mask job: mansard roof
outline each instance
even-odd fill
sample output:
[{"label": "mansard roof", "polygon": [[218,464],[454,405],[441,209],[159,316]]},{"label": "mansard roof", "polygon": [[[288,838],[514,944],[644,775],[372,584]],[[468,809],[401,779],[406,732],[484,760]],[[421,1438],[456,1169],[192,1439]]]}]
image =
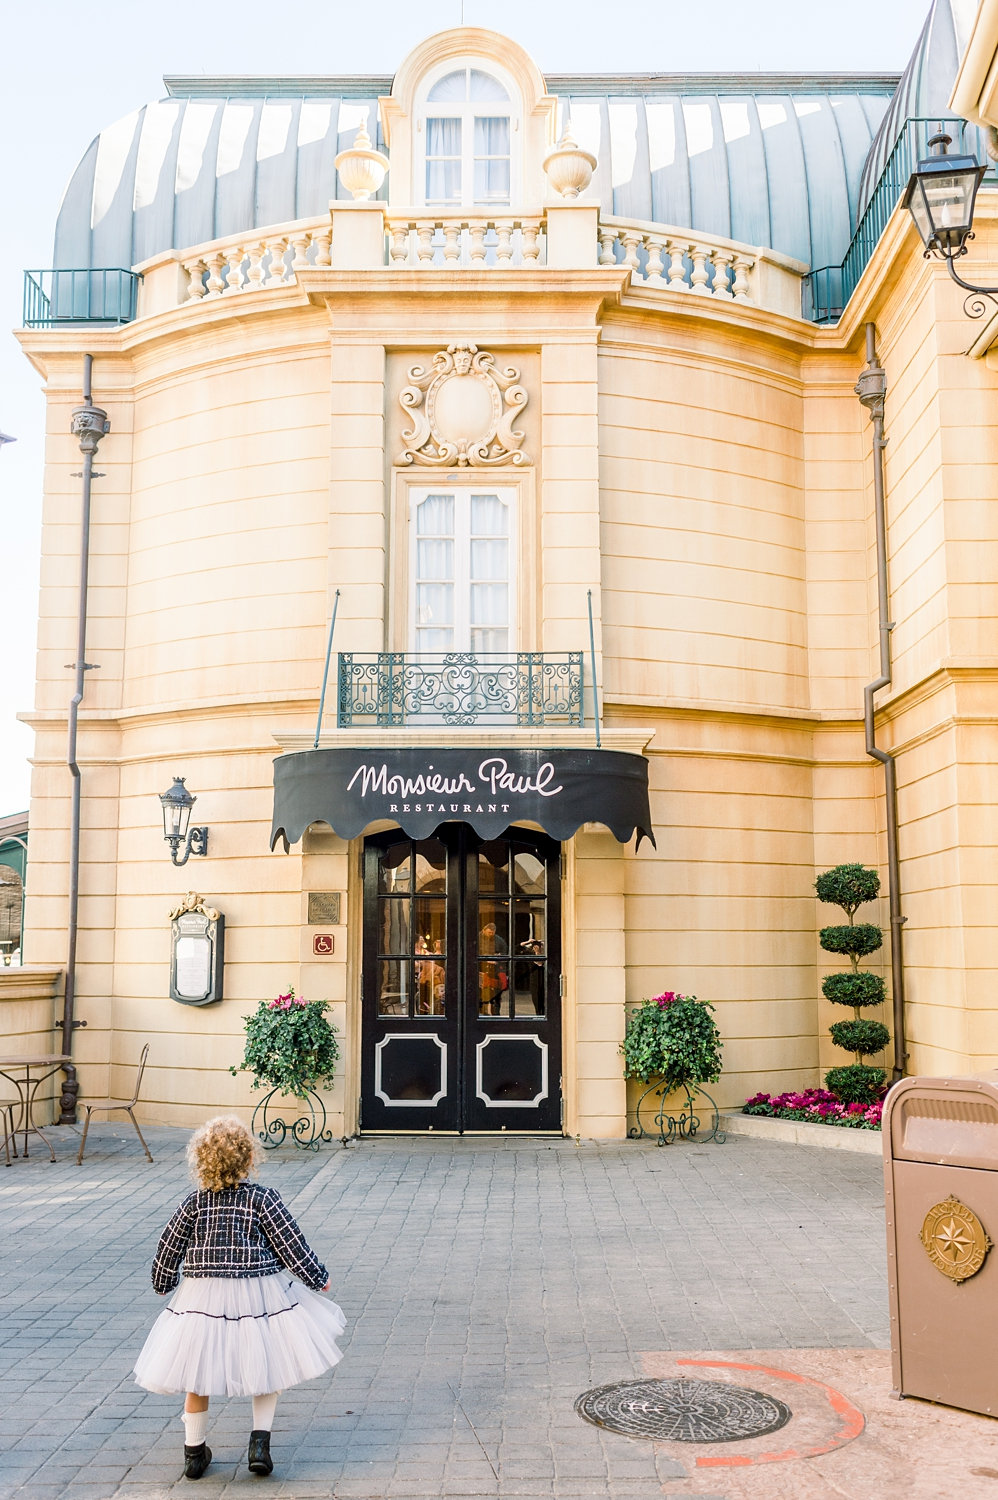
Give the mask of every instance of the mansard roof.
[{"label": "mansard roof", "polygon": [[[863,165],[898,81],[896,75],[645,75],[637,76],[548,76],[546,82],[579,141],[599,158],[593,189],[607,213],[682,227],[780,251],[816,266],[842,259],[853,229]],[[376,101],[390,90],[391,78],[173,78],[167,79],[168,97],[147,105],[102,132],[87,151],[68,186],[57,222],[54,265],[61,266],[133,266],[159,253],[325,212],[330,200],[346,196],[333,166],[336,153],[351,145],[361,124],[383,150]]]},{"label": "mansard roof", "polygon": [[[908,120],[931,120],[951,116],[949,103],[962,55],[968,42],[977,6],[977,0],[933,0],[911,57],[902,75],[870,151],[862,176],[859,199],[859,214],[865,209],[884,171],[891,154]],[[965,142],[967,149],[979,150],[978,132],[970,131]],[[979,151],[980,159],[984,160],[984,151]]]}]

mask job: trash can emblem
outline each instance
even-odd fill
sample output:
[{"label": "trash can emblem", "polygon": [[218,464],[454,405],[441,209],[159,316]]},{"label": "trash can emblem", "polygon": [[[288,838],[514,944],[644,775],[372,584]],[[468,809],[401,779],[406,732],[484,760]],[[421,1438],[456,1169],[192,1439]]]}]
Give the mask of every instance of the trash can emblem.
[{"label": "trash can emblem", "polygon": [[973,1276],[981,1269],[992,1242],[980,1221],[972,1210],[952,1196],[930,1208],[925,1217],[920,1234],[921,1239],[929,1258],[939,1271],[955,1282],[962,1283]]}]

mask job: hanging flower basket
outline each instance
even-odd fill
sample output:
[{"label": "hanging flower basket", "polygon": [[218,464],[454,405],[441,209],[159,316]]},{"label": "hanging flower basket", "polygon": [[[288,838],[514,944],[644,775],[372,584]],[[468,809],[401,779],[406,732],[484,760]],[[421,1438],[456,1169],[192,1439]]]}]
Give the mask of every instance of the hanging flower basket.
[{"label": "hanging flower basket", "polygon": [[[694,997],[667,991],[631,1010],[627,1020],[624,1038],[619,1050],[624,1058],[624,1076],[648,1084],[636,1105],[637,1125],[628,1132],[633,1139],[652,1134],[643,1127],[642,1107],[651,1095],[658,1101],[653,1123],[658,1127],[657,1144],[661,1146],[678,1138],[723,1141],[716,1104],[702,1086],[720,1079],[723,1044],[713,1016],[713,1006]],[[708,1102],[712,1125],[706,1134],[701,1134],[703,1107],[697,1103],[700,1097]],[[684,1100],[678,1112],[671,1112],[667,1106],[671,1095],[680,1094]]]},{"label": "hanging flower basket", "polygon": [[[249,1071],[253,1076],[252,1089],[269,1088],[255,1110],[251,1127],[266,1149],[272,1149],[289,1139],[299,1148],[315,1150],[333,1138],[327,1126],[326,1109],[317,1090],[331,1086],[339,1053],[335,1027],[326,1018],[327,1003],[297,996],[292,986],[287,993],[262,1003],[245,1021],[246,1043],[242,1063],[229,1072]],[[293,1098],[307,1109],[290,1123],[277,1112],[276,1095]]]}]

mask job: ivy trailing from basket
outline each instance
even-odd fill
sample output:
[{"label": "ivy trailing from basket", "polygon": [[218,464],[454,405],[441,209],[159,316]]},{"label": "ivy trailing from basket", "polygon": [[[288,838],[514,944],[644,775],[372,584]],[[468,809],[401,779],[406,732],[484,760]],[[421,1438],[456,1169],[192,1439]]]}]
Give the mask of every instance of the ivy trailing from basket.
[{"label": "ivy trailing from basket", "polygon": [[862,1019],[861,1009],[883,1003],[886,989],[881,977],[859,969],[859,959],[879,950],[883,942],[880,926],[853,921],[858,907],[876,898],[881,887],[878,873],[859,864],[841,864],[820,875],[814,885],[819,900],[843,908],[849,923],[824,927],[819,934],[820,946],[828,952],[849,957],[851,970],[830,974],[822,982],[822,994],[834,1004],[852,1007],[854,1019],[836,1022],[829,1028],[834,1044],[854,1054],[855,1063],[830,1069],[825,1078],[826,1086],[842,1104],[869,1104],[876,1100],[886,1080],[885,1069],[864,1064],[863,1058],[883,1051],[891,1037],[883,1023]]},{"label": "ivy trailing from basket", "polygon": [[310,1091],[331,1085],[339,1055],[335,1026],[326,1019],[327,1001],[307,1001],[291,988],[287,993],[262,1003],[243,1021],[247,1039],[241,1065],[229,1067],[234,1076],[241,1070],[253,1073],[253,1088],[267,1087],[301,1099]]},{"label": "ivy trailing from basket", "polygon": [[620,1051],[624,1058],[624,1076],[648,1083],[654,1078],[660,1078],[667,1092],[684,1087],[716,1082],[721,1073],[723,1044],[713,1016],[713,1006],[692,996],[665,992],[630,1010]]}]

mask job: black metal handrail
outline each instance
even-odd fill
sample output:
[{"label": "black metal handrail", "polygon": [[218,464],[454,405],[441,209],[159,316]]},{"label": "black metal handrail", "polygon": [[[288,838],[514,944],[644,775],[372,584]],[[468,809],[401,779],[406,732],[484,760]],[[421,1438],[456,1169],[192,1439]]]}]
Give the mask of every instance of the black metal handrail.
[{"label": "black metal handrail", "polygon": [[123,268],[57,268],[25,271],[23,325],[29,328],[49,327],[72,323],[126,324],[136,318],[138,285],[142,278],[139,273]]},{"label": "black metal handrail", "polygon": [[960,119],[943,120],[933,117],[909,117],[905,122],[860,220],[841,265],[824,266],[811,271],[802,281],[802,311],[805,318],[817,323],[835,322],[839,319],[920,159],[928,155],[928,139],[937,129],[946,128],[960,143],[960,150],[973,151],[976,145],[982,159],[989,161],[985,183],[995,185],[995,167],[986,156],[982,134]]},{"label": "black metal handrail", "polygon": [[522,652],[513,653],[453,652],[434,657],[420,653],[386,652],[372,654],[340,653],[338,659],[337,726],[397,727],[421,720],[454,726],[495,725],[539,726],[584,723],[583,652],[571,651],[562,653]]}]

